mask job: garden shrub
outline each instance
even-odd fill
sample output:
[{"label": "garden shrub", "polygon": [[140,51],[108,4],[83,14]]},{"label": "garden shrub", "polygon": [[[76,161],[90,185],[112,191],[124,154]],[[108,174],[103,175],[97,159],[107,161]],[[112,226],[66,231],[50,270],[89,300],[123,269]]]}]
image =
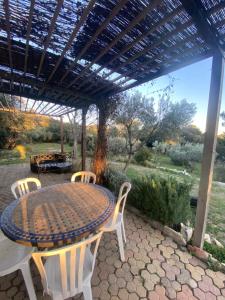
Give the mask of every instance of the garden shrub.
[{"label": "garden shrub", "polygon": [[225,182],[225,164],[223,163],[219,164],[217,164],[214,166],[214,170],[213,179],[216,181]]},{"label": "garden shrub", "polygon": [[225,248],[219,247],[217,245],[211,244],[205,241],[204,244],[204,245],[203,249],[209,253],[213,255],[212,256],[222,263],[225,263]]},{"label": "garden shrub", "polygon": [[122,155],[126,154],[127,150],[126,149],[126,139],[122,137],[109,137],[108,142],[108,148],[110,155]]},{"label": "garden shrub", "polygon": [[124,182],[130,181],[127,176],[123,173],[113,168],[108,166],[105,172],[104,177],[104,185],[117,195],[118,195],[120,187]]},{"label": "garden shrub", "polygon": [[151,150],[145,146],[144,146],[140,148],[135,155],[134,158],[137,163],[144,165],[146,165],[146,161],[147,161],[151,160],[152,156]]},{"label": "garden shrub", "polygon": [[176,165],[185,166],[191,166],[189,165],[193,162],[201,162],[203,149],[203,145],[201,144],[194,144],[188,143],[184,145],[176,144],[178,145],[173,145],[171,146],[169,151],[168,152],[169,156],[174,164]]},{"label": "garden shrub", "polygon": [[179,181],[173,177],[168,177],[167,179],[154,175],[144,177],[140,178],[137,178],[132,181],[132,191],[129,195],[129,203],[147,215],[152,219],[160,222],[166,225],[171,226],[174,224],[184,223],[191,217],[190,198],[190,193],[192,185],[189,181]]},{"label": "garden shrub", "polygon": [[164,154],[166,154],[168,150],[169,150],[171,146],[170,144],[156,141],[153,144],[153,151],[157,153]]},{"label": "garden shrub", "polygon": [[89,156],[94,154],[96,143],[96,136],[92,135],[87,135],[86,140],[86,149],[87,153]]}]

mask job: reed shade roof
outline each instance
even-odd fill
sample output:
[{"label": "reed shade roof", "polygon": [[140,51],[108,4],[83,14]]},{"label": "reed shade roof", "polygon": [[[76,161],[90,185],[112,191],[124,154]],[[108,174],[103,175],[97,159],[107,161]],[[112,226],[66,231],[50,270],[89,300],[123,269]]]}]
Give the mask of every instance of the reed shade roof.
[{"label": "reed shade roof", "polygon": [[161,76],[184,66],[211,56],[215,50],[224,51],[225,21],[225,2],[220,0],[94,0],[84,1],[70,0],[29,0],[1,0],[0,8],[0,92],[22,96],[66,106],[78,108],[95,103],[110,96]]}]

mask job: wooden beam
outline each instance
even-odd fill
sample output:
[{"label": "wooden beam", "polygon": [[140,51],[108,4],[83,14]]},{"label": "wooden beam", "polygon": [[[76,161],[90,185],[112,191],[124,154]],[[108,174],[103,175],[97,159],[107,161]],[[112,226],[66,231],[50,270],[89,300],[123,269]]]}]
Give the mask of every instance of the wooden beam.
[{"label": "wooden beam", "polygon": [[87,6],[79,20],[70,36],[70,37],[63,50],[53,70],[48,78],[46,82],[48,83],[52,78],[57,70],[63,59],[66,53],[69,49],[77,34],[82,26],[86,20],[88,16],[96,1],[97,0],[90,0]]},{"label": "wooden beam", "polygon": [[209,99],[207,116],[206,129],[204,140],[204,148],[203,153],[201,174],[199,188],[199,196],[198,201],[196,218],[195,227],[193,239],[193,244],[201,248],[203,247],[205,230],[206,228],[208,209],[208,205],[210,197],[212,180],[215,157],[218,127],[220,112],[222,93],[223,80],[224,68],[224,61],[223,57],[219,51],[216,51],[213,57],[212,66]]},{"label": "wooden beam", "polygon": [[75,60],[73,61],[68,69],[65,73],[60,80],[60,84],[66,78],[70,71],[74,68],[77,63],[82,57],[84,55],[91,45],[102,32],[107,26],[110,22],[117,14],[126,3],[129,0],[121,0],[114,8],[109,14],[109,15],[102,23],[98,28],[95,33],[83,48],[80,53],[76,56]]},{"label": "wooden beam", "polygon": [[108,46],[103,49],[97,57],[86,66],[74,80],[67,85],[67,87],[71,87],[86,71],[87,70],[91,68],[95,63],[99,61],[101,57],[102,57],[120,40],[134,27],[143,19],[145,18],[147,14],[159,4],[162,0],[153,0],[152,2],[147,5],[145,9],[143,9],[139,15],[131,21],[124,31],[122,31],[110,42]]},{"label": "wooden beam", "polygon": [[61,146],[61,153],[64,153],[64,130],[63,126],[64,128],[63,120],[63,116],[61,116],[60,119],[60,132]]},{"label": "wooden beam", "polygon": [[87,108],[83,108],[82,111],[82,125],[81,142],[81,148],[82,164],[82,171],[85,171],[86,167],[86,120]]},{"label": "wooden beam", "polygon": [[56,21],[62,6],[64,0],[58,0],[57,3],[57,5],[54,12],[53,16],[51,20],[51,24],[50,24],[47,37],[45,40],[44,45],[44,49],[43,49],[39,65],[37,73],[37,77],[39,77],[43,64],[46,52],[50,42],[51,38],[52,35],[54,30]]},{"label": "wooden beam", "polygon": [[[92,72],[88,77],[92,77],[97,74],[105,68],[110,64],[111,64],[116,60],[118,59],[124,54],[136,45],[142,40],[154,32],[160,27],[170,20],[180,12],[182,11],[182,6],[178,6],[173,12],[169,14],[163,19],[157,23],[152,27],[137,37],[130,43],[124,47],[123,46],[122,50],[111,59],[105,63],[97,69]],[[94,84],[95,83],[91,84],[84,90],[87,91],[93,88]],[[78,87],[80,88],[84,86],[86,83],[84,80]],[[112,72],[111,75],[114,71],[114,70],[110,71]]]},{"label": "wooden beam", "polygon": [[203,5],[201,0],[180,0],[183,6],[186,11],[191,17],[194,22],[199,33],[204,39],[212,49],[217,49],[224,57],[224,52],[221,46],[222,41],[217,30],[213,25],[210,19],[206,10]]},{"label": "wooden beam", "polygon": [[11,41],[10,24],[10,17],[9,4],[9,0],[4,0],[3,3],[5,14],[6,24],[7,38],[8,50],[9,60],[9,64],[11,71],[12,74],[13,72],[13,68],[12,53],[12,49],[11,51],[12,46]]},{"label": "wooden beam", "polygon": [[[119,89],[119,90],[116,91],[116,93],[123,92],[130,89],[140,85],[146,82],[148,82],[155,79],[167,74],[168,74],[184,67],[200,61],[208,58],[212,56],[212,51],[209,51],[209,52],[194,56],[193,58],[183,59],[183,61],[176,63],[169,67],[160,69],[158,72],[149,74],[141,80],[137,81]],[[113,91],[112,94],[115,94]]]},{"label": "wooden beam", "polygon": [[[74,97],[77,96],[81,98],[82,99],[89,100],[88,96],[78,91],[74,91],[62,88],[55,85],[50,84],[46,84],[45,88],[50,91],[54,91],[58,93],[62,93],[66,96]],[[42,88],[43,84],[40,80],[37,80],[28,76],[22,76],[18,74],[14,74],[13,76],[14,82],[23,83],[25,83],[32,86],[33,87],[38,89],[39,90]],[[0,70],[0,77],[9,81],[11,80],[11,74],[8,72]],[[41,99],[45,97],[45,94],[41,96],[37,93],[37,98]],[[1,86],[0,88],[0,93],[1,91]]]},{"label": "wooden beam", "polygon": [[[137,59],[148,52],[152,50],[156,47],[165,42],[170,38],[177,34],[177,33],[186,29],[193,23],[189,21],[179,26],[168,34],[162,37],[154,43],[146,47],[141,51],[136,53],[136,55],[132,56],[126,61],[114,69],[116,71]],[[109,82],[112,83],[120,79],[125,76],[130,76],[130,77],[138,71],[136,70],[131,69],[133,70],[128,70],[127,72],[123,73],[112,80]],[[179,42],[179,45],[182,45],[196,37],[197,37],[197,34],[193,34],[193,35]],[[149,62],[155,61],[155,57],[149,59],[142,64],[140,64],[140,67],[147,65],[149,65]],[[90,95],[94,95],[95,94],[100,90],[104,89],[104,87],[98,87],[97,89],[93,90],[90,94]],[[177,44],[171,47],[168,47],[169,51],[170,51],[177,48]],[[105,90],[112,90],[113,88],[114,87],[110,86]],[[104,78],[106,78],[112,73],[110,72],[110,73],[105,75]],[[162,52],[165,53],[167,49],[167,48]],[[134,79],[136,78],[131,78],[128,80]]]},{"label": "wooden beam", "polygon": [[29,45],[30,35],[32,24],[32,19],[34,10],[35,0],[31,0],[30,8],[29,12],[28,25],[26,35],[26,47],[25,51],[24,68],[24,74],[25,74],[27,70],[28,54]]}]

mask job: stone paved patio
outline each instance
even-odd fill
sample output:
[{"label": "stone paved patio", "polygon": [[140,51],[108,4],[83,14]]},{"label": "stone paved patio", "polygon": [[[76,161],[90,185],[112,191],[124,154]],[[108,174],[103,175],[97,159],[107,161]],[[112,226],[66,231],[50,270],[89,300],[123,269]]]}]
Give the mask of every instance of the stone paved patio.
[{"label": "stone paved patio", "polygon": [[[92,288],[94,299],[129,300],[143,299],[160,300],[170,299],[185,300],[197,299],[204,300],[225,299],[225,275],[220,272],[214,272],[208,269],[206,265],[186,252],[181,250],[170,238],[164,236],[158,231],[151,228],[149,224],[129,212],[126,212],[126,222],[127,244],[125,249],[126,257],[126,262],[122,263],[119,259],[116,236],[113,234],[105,234],[101,242],[98,253],[96,265],[92,282]],[[13,199],[9,187],[17,179],[32,175],[29,173],[29,165],[20,165],[0,166],[0,212]],[[21,274],[17,272],[4,277],[0,278],[0,300],[15,299],[27,299],[26,291]],[[43,174],[40,179],[44,186],[69,180],[70,174],[63,174],[57,175]],[[42,295],[42,288],[39,276],[35,266],[32,262],[32,274],[38,299],[49,299],[49,297]],[[83,296],[75,298],[83,299]]]}]

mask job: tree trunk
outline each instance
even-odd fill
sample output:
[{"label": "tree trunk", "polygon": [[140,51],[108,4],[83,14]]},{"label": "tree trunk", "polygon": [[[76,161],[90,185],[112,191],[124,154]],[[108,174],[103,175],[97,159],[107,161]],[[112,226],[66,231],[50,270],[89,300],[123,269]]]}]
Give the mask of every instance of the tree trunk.
[{"label": "tree trunk", "polygon": [[83,108],[82,111],[82,125],[81,142],[81,149],[82,165],[82,171],[85,171],[86,167],[86,120],[87,108]]},{"label": "tree trunk", "polygon": [[106,170],[107,158],[107,130],[107,123],[108,113],[103,106],[99,108],[99,122],[97,139],[95,152],[93,164],[93,172],[96,174],[97,178],[97,183],[101,184],[102,183],[103,183],[105,168]]},{"label": "tree trunk", "polygon": [[124,171],[125,173],[130,163],[132,156],[133,152],[133,148],[132,139],[131,127],[127,127],[128,138],[129,150],[128,154],[128,158],[125,164]]}]

